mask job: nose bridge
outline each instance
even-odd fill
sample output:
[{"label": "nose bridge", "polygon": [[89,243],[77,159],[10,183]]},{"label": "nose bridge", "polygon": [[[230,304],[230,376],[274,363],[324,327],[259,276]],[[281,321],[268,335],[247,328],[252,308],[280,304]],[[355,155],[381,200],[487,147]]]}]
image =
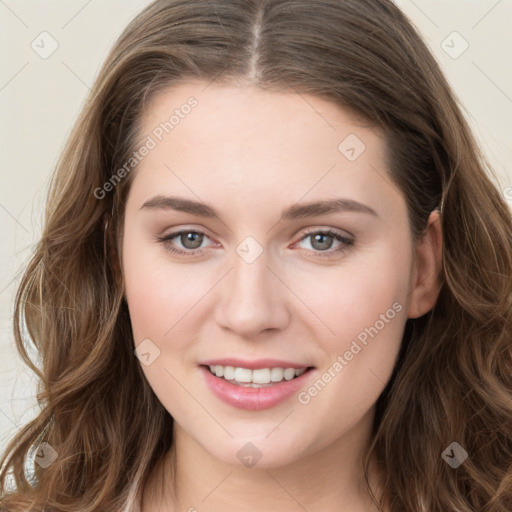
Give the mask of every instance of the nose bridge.
[{"label": "nose bridge", "polygon": [[285,294],[282,286],[267,266],[270,262],[267,254],[264,250],[257,251],[255,247],[250,245],[250,240],[248,245],[240,244],[234,257],[232,271],[227,275],[221,291],[221,297],[217,310],[217,320],[219,324],[232,330],[243,336],[251,336],[263,330],[274,328],[283,328],[288,320],[288,314]]}]

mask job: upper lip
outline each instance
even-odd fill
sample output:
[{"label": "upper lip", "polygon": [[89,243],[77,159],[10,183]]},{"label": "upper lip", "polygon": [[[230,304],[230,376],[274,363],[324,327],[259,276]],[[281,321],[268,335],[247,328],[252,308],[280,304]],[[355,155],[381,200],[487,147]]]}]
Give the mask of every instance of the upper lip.
[{"label": "upper lip", "polygon": [[212,359],[202,362],[201,365],[212,366],[216,365],[237,367],[249,369],[278,368],[292,368],[296,369],[309,368],[310,365],[287,361],[282,360],[265,358],[266,359],[245,360],[234,358],[221,358],[219,359]]}]

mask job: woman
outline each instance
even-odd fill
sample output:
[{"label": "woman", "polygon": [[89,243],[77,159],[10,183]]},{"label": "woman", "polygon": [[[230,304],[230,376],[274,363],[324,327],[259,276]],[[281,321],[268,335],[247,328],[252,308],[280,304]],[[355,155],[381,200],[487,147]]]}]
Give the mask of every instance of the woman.
[{"label": "woman", "polygon": [[[487,175],[484,159],[435,60],[402,12],[389,0],[277,1],[222,1],[158,0],[133,19],[109,55],[59,163],[49,198],[44,233],[17,294],[15,334],[20,353],[41,380],[41,413],[10,442],[3,461],[1,505],[8,510],[96,511],[225,510],[468,511],[505,512],[512,508],[512,220],[507,205]],[[23,347],[22,321],[42,355],[42,371],[32,365]],[[34,460],[34,478],[24,476],[24,458],[28,453]],[[13,473],[17,490],[6,490],[8,473]]]}]

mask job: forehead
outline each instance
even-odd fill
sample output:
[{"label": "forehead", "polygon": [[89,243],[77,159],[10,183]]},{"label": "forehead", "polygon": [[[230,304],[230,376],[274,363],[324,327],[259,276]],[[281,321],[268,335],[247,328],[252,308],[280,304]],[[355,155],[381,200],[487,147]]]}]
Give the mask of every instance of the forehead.
[{"label": "forehead", "polygon": [[142,118],[138,144],[150,143],[151,147],[135,170],[133,186],[141,196],[178,190],[190,196],[205,197],[222,202],[227,198],[244,209],[258,197],[261,204],[266,201],[295,202],[306,197],[348,194],[354,199],[372,199],[372,190],[377,188],[381,201],[397,190],[381,190],[393,187],[387,175],[384,140],[378,130],[362,123],[349,112],[329,101],[310,95],[269,91],[253,86],[213,85],[202,81],[181,84],[159,93],[149,103]]},{"label": "forehead", "polygon": [[[265,90],[255,86],[227,85],[214,85],[199,81],[180,84],[159,92],[149,103],[142,117],[142,128],[139,141],[149,134],[160,144],[172,141],[176,147],[185,140],[225,148],[238,146],[257,147],[272,142],[292,145],[292,156],[307,151],[311,153],[311,146],[321,144],[320,149],[337,157],[340,150],[339,145],[348,135],[352,135],[351,140],[356,143],[355,151],[360,152],[367,141],[376,150],[383,142],[377,129],[373,129],[358,116],[334,103],[315,96],[290,92],[281,92]],[[297,144],[293,146],[293,141],[310,142],[306,147]],[[224,136],[227,131],[230,135],[229,139]],[[347,157],[354,156],[346,153]]]}]

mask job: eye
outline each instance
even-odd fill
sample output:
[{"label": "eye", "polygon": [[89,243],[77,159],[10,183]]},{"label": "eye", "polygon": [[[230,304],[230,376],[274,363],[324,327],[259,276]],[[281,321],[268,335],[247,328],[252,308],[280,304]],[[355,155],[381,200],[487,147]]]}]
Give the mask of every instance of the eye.
[{"label": "eye", "polygon": [[[309,239],[309,245],[311,249],[305,248],[311,250],[315,253],[315,256],[322,257],[328,257],[348,250],[354,244],[354,240],[330,229],[323,230],[309,231],[301,238],[300,243]],[[338,244],[333,250],[332,248],[336,241]]]},{"label": "eye", "polygon": [[[157,237],[157,241],[161,243],[169,252],[185,255],[190,255],[199,252],[204,248],[201,246],[204,240],[208,238],[206,234],[201,231],[193,230],[182,230],[162,237]],[[177,241],[182,247],[176,247]]]},{"label": "eye", "polygon": [[[305,233],[298,243],[308,240],[310,240],[310,248],[306,248],[314,253],[316,257],[329,257],[334,254],[338,254],[348,250],[354,244],[354,240],[343,235],[331,229],[317,230]],[[202,247],[203,242],[209,238],[204,232],[196,230],[181,230],[162,237],[156,237],[158,242],[162,244],[168,252],[186,256],[192,256],[201,252],[206,247]],[[337,242],[338,245],[333,245]]]}]

